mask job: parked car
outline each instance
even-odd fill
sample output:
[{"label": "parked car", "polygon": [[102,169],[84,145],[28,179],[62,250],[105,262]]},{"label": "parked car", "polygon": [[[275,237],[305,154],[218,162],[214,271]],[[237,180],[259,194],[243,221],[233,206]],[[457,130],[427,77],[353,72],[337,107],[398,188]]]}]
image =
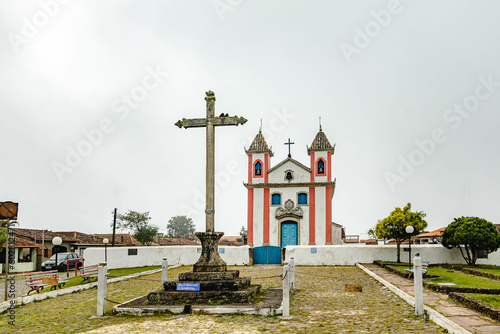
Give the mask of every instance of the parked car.
[{"label": "parked car", "polygon": [[75,262],[77,262],[77,267],[79,268],[83,266],[83,259],[75,260],[70,259],[76,259],[80,257],[75,253],[57,253],[57,265],[55,264],[56,258],[56,254],[52,255],[47,261],[43,262],[41,267],[42,271],[56,270],[61,271],[67,271],[67,265],[68,261],[70,269],[75,267]]}]

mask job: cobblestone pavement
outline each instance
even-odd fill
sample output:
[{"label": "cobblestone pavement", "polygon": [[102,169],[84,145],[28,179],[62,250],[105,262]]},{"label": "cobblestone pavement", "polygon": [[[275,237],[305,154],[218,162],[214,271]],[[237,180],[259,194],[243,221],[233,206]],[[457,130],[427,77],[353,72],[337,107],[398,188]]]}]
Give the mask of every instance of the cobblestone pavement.
[{"label": "cobblestone pavement", "polygon": [[[424,289],[424,303],[434,309],[465,329],[473,333],[500,333],[500,324],[490,318],[472,310],[449,299],[447,294],[439,293]],[[374,264],[363,264],[364,267],[411,295],[414,296],[414,284],[413,280],[403,278],[384,269]]]},{"label": "cobblestone pavement", "polygon": [[[90,332],[95,334],[112,333],[259,333],[265,331],[275,333],[334,333],[338,332],[365,333],[442,333],[441,329],[435,324],[413,316],[413,309],[377,282],[355,267],[297,267],[296,279],[298,291],[292,296],[291,309],[291,319],[285,320],[280,317],[224,316],[194,315],[188,317],[174,318],[168,321],[152,320],[137,324],[132,323],[101,328]],[[239,267],[242,276],[254,276],[253,282],[260,281],[259,277],[267,277],[281,274],[282,268],[278,266],[256,266],[254,267]],[[345,284],[360,284],[364,287],[361,293],[345,292]],[[279,287],[282,283],[281,278],[265,279],[264,284]]]},{"label": "cobblestone pavement", "polygon": [[[23,277],[18,275],[18,276],[14,277],[16,278],[15,289],[15,294],[16,298],[19,297],[26,296],[29,290],[30,290],[27,286],[25,281]],[[0,297],[3,302],[4,298],[5,284],[5,279],[2,277],[0,280]]]},{"label": "cobblestone pavement", "polygon": [[[99,333],[258,333],[262,332],[279,333],[442,333],[441,327],[424,319],[415,317],[413,308],[389,291],[381,284],[356,267],[306,267],[298,266],[296,270],[296,292],[291,295],[291,318],[238,315],[143,316],[139,317],[110,315],[99,318],[95,317],[96,307],[96,290],[92,289],[22,306],[16,310],[16,319],[15,326],[7,326],[7,315],[3,315],[0,324],[0,333]],[[160,285],[160,274],[155,274],[108,285],[108,300],[122,302],[158,289]],[[241,276],[251,276],[254,283],[259,283],[266,287],[282,287],[282,282],[279,276],[282,272],[282,266],[245,266],[229,268],[241,270]],[[345,284],[361,284],[364,292],[345,292]],[[169,271],[169,278],[174,279],[180,272],[191,270],[190,266]],[[113,304],[108,302],[109,309]]]}]

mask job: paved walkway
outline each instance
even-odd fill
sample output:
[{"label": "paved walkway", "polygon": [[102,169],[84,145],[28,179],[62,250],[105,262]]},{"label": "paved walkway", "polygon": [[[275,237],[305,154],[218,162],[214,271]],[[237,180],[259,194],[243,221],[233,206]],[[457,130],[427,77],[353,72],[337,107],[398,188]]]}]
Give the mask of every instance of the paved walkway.
[{"label": "paved walkway", "polygon": [[[424,303],[444,315],[444,316],[472,333],[500,333],[500,324],[490,318],[459,304],[449,299],[447,294],[443,294],[424,289]],[[363,266],[382,278],[389,282],[410,295],[414,296],[414,285],[413,280],[403,278],[380,267],[374,264],[363,264]]]}]

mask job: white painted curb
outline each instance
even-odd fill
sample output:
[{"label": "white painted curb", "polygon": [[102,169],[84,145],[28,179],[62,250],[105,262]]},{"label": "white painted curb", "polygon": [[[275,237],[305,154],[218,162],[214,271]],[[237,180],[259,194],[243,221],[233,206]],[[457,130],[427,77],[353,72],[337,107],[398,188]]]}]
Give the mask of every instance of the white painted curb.
[{"label": "white painted curb", "polygon": [[[426,305],[424,305],[424,309],[428,314],[430,319],[440,326],[448,331],[448,333],[459,334],[473,334],[465,329],[452,321],[433,309]],[[415,300],[412,296],[398,288],[389,282],[380,277],[362,265],[358,263],[355,264],[369,275],[381,283],[385,286],[391,291],[404,300],[409,304],[415,308]]]},{"label": "white painted curb", "polygon": [[[0,313],[8,310],[12,302],[16,306],[21,306],[35,301],[39,301],[50,298],[55,298],[59,296],[64,295],[97,287],[97,282],[94,282],[81,285],[48,292],[40,294],[35,294],[28,296],[20,297],[6,301],[0,303]],[[151,270],[120,277],[110,279],[106,282],[110,283],[114,283],[141,276],[153,274],[162,271],[161,267],[160,269]],[[167,269],[172,269],[182,266],[180,265],[175,265]]]}]

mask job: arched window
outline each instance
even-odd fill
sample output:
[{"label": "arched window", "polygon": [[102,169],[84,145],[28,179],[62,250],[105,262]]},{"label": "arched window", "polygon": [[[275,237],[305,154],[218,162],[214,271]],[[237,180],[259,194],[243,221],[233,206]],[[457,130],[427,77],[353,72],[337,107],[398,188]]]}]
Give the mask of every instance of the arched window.
[{"label": "arched window", "polygon": [[325,174],[324,162],[325,161],[321,159],[318,161],[317,170],[317,174]]},{"label": "arched window", "polygon": [[262,165],[260,161],[257,161],[255,164],[255,176],[262,176]]},{"label": "arched window", "polygon": [[298,196],[298,204],[306,205],[308,204],[307,201],[307,193],[299,193]]},{"label": "arched window", "polygon": [[281,205],[281,194],[280,194],[274,193],[276,194],[272,194],[272,203],[270,204],[275,205]]}]

